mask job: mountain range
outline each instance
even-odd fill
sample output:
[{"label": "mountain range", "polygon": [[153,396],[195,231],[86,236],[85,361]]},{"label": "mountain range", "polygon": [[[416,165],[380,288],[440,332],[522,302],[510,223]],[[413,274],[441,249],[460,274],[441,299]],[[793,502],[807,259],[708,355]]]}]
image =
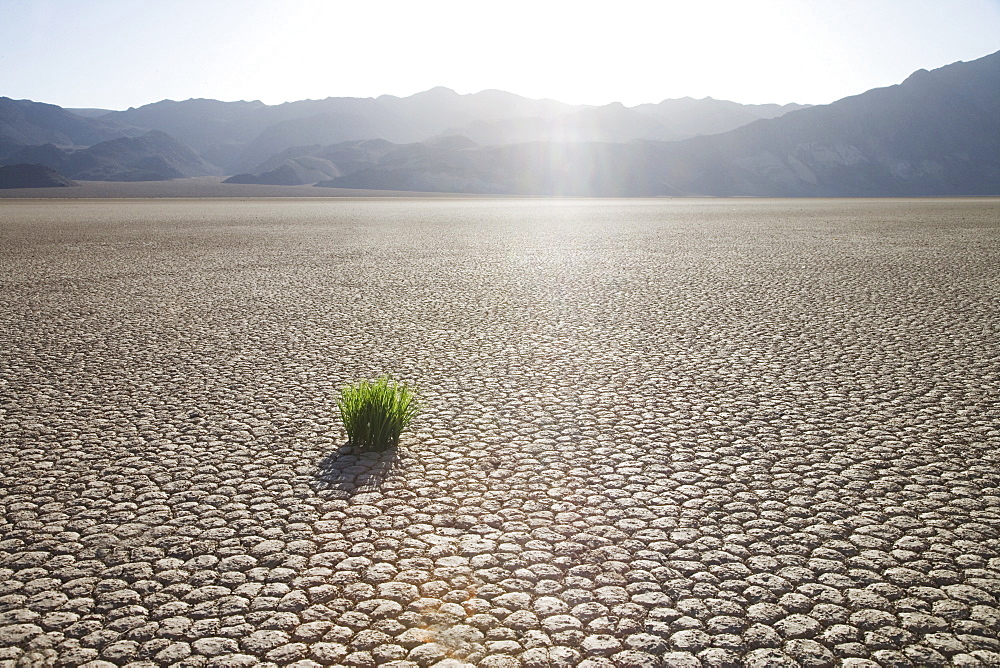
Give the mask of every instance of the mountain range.
[{"label": "mountain range", "polygon": [[127,136],[106,140],[82,149],[61,148],[51,143],[18,147],[3,162],[9,164],[38,164],[43,165],[71,179],[111,181],[134,181],[161,180],[191,176],[220,175],[221,169],[205,161],[196,152],[173,137],[159,130],[151,130],[137,137]]},{"label": "mountain range", "polygon": [[721,195],[817,196],[1000,195],[1000,52],[979,59],[916,72],[898,85],[876,89],[826,105],[745,105],[708,98],[665,100],[657,104],[588,106],[525,98],[495,89],[465,96],[441,87],[406,97],[332,98],[267,105],[258,101],[168,100],[123,111],[73,110],[26,100],[0,99],[0,165],[39,164],[75,180],[135,181],[232,174],[228,182],[392,190],[532,195],[629,196]]}]

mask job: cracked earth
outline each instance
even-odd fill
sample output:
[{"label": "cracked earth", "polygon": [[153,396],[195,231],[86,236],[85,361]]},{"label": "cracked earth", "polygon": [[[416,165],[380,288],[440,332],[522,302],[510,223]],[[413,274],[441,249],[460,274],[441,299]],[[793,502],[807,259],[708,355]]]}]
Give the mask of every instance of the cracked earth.
[{"label": "cracked earth", "polygon": [[[530,667],[999,666],[1000,655],[1000,210],[995,200],[441,200],[0,202],[0,666],[261,666]],[[397,451],[373,454],[348,447],[333,402],[341,385],[386,372],[415,385],[424,407]]]}]

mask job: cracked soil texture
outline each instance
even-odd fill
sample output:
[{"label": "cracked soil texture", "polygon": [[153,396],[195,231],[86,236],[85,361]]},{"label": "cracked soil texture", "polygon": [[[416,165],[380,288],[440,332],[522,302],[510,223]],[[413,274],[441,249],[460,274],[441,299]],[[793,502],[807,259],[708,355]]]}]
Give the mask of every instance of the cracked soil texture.
[{"label": "cracked soil texture", "polygon": [[[1000,652],[1000,204],[995,200],[440,200],[3,201],[0,216],[0,666],[427,666],[450,667],[999,666]],[[342,384],[386,372],[416,386],[424,408],[396,452],[362,453],[345,444],[333,400]]]}]

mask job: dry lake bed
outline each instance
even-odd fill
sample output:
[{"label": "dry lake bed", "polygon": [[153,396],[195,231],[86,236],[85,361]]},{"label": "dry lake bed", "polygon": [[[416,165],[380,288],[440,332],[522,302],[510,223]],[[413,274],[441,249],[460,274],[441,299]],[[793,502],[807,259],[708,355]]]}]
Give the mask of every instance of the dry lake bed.
[{"label": "dry lake bed", "polygon": [[[0,666],[538,666],[998,666],[1000,655],[1000,201],[996,200],[285,200],[6,200],[0,206]],[[374,456],[347,448],[333,401],[342,384],[387,372],[416,386],[424,408],[397,451]]]}]

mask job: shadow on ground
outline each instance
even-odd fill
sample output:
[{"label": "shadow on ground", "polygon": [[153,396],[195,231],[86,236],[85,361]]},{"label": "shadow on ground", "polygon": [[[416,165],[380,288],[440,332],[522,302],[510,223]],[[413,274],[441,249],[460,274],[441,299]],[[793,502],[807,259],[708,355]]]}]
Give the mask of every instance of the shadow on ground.
[{"label": "shadow on ground", "polygon": [[350,444],[342,446],[322,459],[319,463],[314,485],[318,492],[333,492],[334,496],[348,498],[360,493],[377,491],[382,483],[397,466],[399,455],[398,448],[392,447],[380,452],[364,451]]}]

